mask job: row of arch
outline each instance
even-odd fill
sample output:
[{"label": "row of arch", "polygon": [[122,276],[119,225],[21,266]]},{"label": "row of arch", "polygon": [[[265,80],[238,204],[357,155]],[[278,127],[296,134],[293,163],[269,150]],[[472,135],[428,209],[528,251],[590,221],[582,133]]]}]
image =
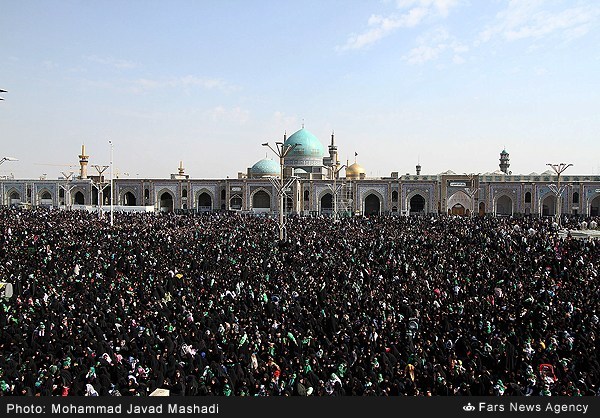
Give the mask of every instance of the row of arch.
[{"label": "row of arch", "polygon": [[[264,190],[258,190],[252,196],[252,208],[257,211],[269,211],[271,207],[271,195]],[[503,195],[496,200],[494,214],[499,215],[512,215],[514,211],[514,201],[507,195]],[[371,193],[367,195],[364,201],[364,215],[381,214],[381,199],[375,194]],[[423,213],[426,208],[425,198],[420,194],[415,194],[408,201],[408,213]],[[541,216],[553,216],[556,212],[556,196],[548,195],[542,201]],[[200,211],[208,211],[212,209],[212,198],[208,193],[204,192],[198,196],[198,207]],[[329,213],[333,211],[333,194],[325,193],[320,200],[320,212]],[[163,192],[160,197],[160,210],[173,211],[173,196],[168,192]],[[462,201],[452,204],[448,210],[449,214],[469,215],[470,211]],[[590,216],[598,216],[600,212],[600,195],[591,202]],[[242,200],[240,196],[234,196],[231,201],[232,205],[241,208]],[[131,192],[127,192],[124,199],[126,206],[128,201],[135,203],[135,197]],[[485,203],[481,202],[477,208],[480,215],[485,214]],[[287,198],[286,209],[291,209],[291,199]],[[392,212],[397,211],[397,207],[393,207]]]},{"label": "row of arch", "polygon": [[[470,215],[469,204],[470,200],[466,194],[458,192],[448,200],[448,214],[455,215]],[[260,212],[271,211],[271,196],[265,189],[260,189],[252,194],[251,200],[253,210]],[[512,215],[515,211],[513,199],[507,195],[502,195],[496,200],[494,214],[504,216]],[[369,193],[364,200],[364,214],[371,215],[381,213],[381,199],[375,193]],[[421,213],[426,211],[426,202],[424,197],[417,193],[408,200],[408,213]],[[552,216],[556,214],[556,196],[548,195],[541,201],[541,216]],[[174,197],[170,191],[162,191],[159,195],[159,207],[161,211],[174,211]],[[208,192],[201,192],[197,199],[197,207],[199,211],[211,211],[213,207],[213,199]],[[333,212],[333,195],[325,192],[320,199],[320,213],[329,213]],[[122,205],[127,206],[134,206],[138,204],[136,196],[130,190],[122,195]],[[590,205],[590,216],[600,216],[600,195],[594,198]],[[52,205],[52,196],[49,191],[44,190],[39,193],[40,205]],[[73,195],[72,203],[76,205],[84,205],[86,200],[82,191],[76,191]],[[21,194],[13,189],[8,196],[8,204],[18,204],[21,200]],[[230,200],[230,206],[235,209],[242,209],[242,196],[234,195]],[[485,214],[485,205],[482,201],[477,209],[480,215]],[[531,203],[531,192],[526,192],[525,197],[525,203]],[[286,210],[291,210],[292,206],[291,199],[287,198]],[[579,202],[579,194],[574,192],[573,197],[574,204]],[[110,193],[105,191],[102,196],[106,204]],[[92,198],[94,204],[98,203],[97,195]],[[397,212],[397,206],[392,206],[392,212]],[[65,196],[61,189],[61,197]],[[526,212],[530,211],[527,207]]]},{"label": "row of arch", "polygon": [[[468,208],[470,200],[466,194],[458,192],[449,199],[448,204],[448,214],[457,215],[469,215],[470,211]],[[512,198],[507,195],[502,195],[495,200],[494,215],[509,216],[515,214],[515,206]],[[543,216],[555,216],[557,208],[557,197],[549,193],[541,202],[540,214]],[[600,215],[600,195],[594,198],[590,204],[590,216],[596,216]],[[480,201],[478,209],[480,215],[485,214],[485,203]],[[525,193],[525,203],[531,203],[531,192]],[[573,194],[573,204],[579,203],[579,195],[577,192]],[[530,207],[525,208],[525,215],[530,215]]]}]

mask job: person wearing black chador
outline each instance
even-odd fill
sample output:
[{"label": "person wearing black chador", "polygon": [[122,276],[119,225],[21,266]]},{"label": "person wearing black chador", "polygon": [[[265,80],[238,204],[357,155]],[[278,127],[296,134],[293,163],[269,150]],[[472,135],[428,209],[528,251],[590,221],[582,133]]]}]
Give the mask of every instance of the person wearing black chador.
[{"label": "person wearing black chador", "polygon": [[[180,396],[441,396],[532,395],[591,396],[600,394],[599,241],[560,236],[551,221],[544,218],[466,218],[431,215],[427,217],[350,217],[334,222],[329,217],[288,217],[286,241],[277,242],[275,219],[231,214],[194,215],[115,213],[114,225],[93,213],[44,209],[0,208],[0,278],[13,284],[14,296],[0,300],[0,395],[38,396],[146,396],[159,388]],[[581,219],[565,219],[565,228],[577,229]]]}]

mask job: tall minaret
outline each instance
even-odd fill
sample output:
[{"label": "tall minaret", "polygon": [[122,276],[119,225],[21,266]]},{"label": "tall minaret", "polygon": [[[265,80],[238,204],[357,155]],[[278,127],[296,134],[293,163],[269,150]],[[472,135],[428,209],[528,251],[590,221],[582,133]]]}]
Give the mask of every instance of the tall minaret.
[{"label": "tall minaret", "polygon": [[184,170],[185,172],[182,161],[180,159],[180,164],[178,170],[180,176],[183,176],[184,174]]},{"label": "tall minaret", "polygon": [[340,164],[339,164],[337,148],[334,141],[334,133],[332,130],[331,139],[331,143],[328,148],[329,150],[329,157],[331,162],[332,172],[332,178],[339,175],[338,169]]},{"label": "tall minaret", "polygon": [[417,176],[420,175],[422,167],[421,166],[419,162],[416,166],[416,174]]},{"label": "tall minaret", "polygon": [[508,169],[510,165],[509,160],[509,153],[504,149],[500,154],[500,165],[499,163],[500,170],[506,174],[509,174]]},{"label": "tall minaret", "polygon": [[85,154],[85,145],[82,145],[81,155],[79,155],[80,161],[79,159],[80,165],[80,178],[83,179],[87,179],[87,168],[88,160],[89,156]]}]

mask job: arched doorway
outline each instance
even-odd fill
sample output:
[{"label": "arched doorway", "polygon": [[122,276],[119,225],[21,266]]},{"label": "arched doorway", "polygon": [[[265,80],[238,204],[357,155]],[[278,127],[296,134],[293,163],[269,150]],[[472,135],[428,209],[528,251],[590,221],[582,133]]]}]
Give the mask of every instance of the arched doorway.
[{"label": "arched doorway", "polygon": [[271,205],[271,197],[265,190],[260,190],[253,194],[252,202],[252,206],[254,211],[259,212],[266,212],[270,211]]},{"label": "arched doorway", "polygon": [[81,191],[77,191],[74,196],[74,204],[80,205],[84,205],[85,203],[85,199],[83,194]]},{"label": "arched doorway", "polygon": [[364,214],[367,215],[378,215],[380,212],[380,201],[379,197],[374,194],[370,193],[365,199],[365,207]]},{"label": "arched doorway", "polygon": [[496,204],[496,215],[507,216],[512,215],[513,213],[513,204],[512,200],[509,196],[505,195],[504,195],[497,199]]},{"label": "arched doorway", "polygon": [[174,206],[173,196],[168,192],[164,192],[160,195],[159,199],[160,203],[160,211],[163,212],[173,212]]},{"label": "arched doorway", "polygon": [[542,216],[554,216],[556,213],[556,197],[552,195],[548,195],[542,202]]},{"label": "arched doorway", "polygon": [[457,191],[448,198],[447,204],[448,214],[453,215],[466,216],[466,208],[471,208],[473,203],[473,199],[466,194],[465,192],[461,191]]},{"label": "arched doorway", "polygon": [[125,193],[123,199],[123,205],[126,206],[135,206],[136,204],[136,198],[134,194],[131,192],[129,191]]},{"label": "arched doorway", "polygon": [[103,191],[102,193],[103,205],[110,205],[111,197],[111,190],[110,186],[107,186]]},{"label": "arched doorway", "polygon": [[241,210],[242,208],[242,198],[238,195],[234,195],[230,200],[230,209],[235,210]]},{"label": "arched doorway", "polygon": [[321,198],[321,210],[320,212],[324,214],[329,214],[333,213],[333,198],[331,193],[325,193]]},{"label": "arched doorway", "polygon": [[17,191],[14,191],[9,194],[9,201],[10,205],[15,205],[19,204],[21,200],[20,195]]},{"label": "arched doorway", "polygon": [[591,201],[590,208],[590,216],[600,216],[600,195],[598,195]]},{"label": "arched doorway", "polygon": [[198,200],[198,212],[208,212],[212,210],[212,199],[210,195],[206,192],[203,192],[199,195]]},{"label": "arched doorway", "polygon": [[416,194],[410,199],[409,204],[409,212],[412,213],[420,213],[424,212],[425,206],[425,200],[423,196],[419,194]]},{"label": "arched doorway", "polygon": [[53,202],[52,200],[52,196],[49,191],[45,191],[41,193],[40,198],[40,205],[47,206],[51,206]]},{"label": "arched doorway", "polygon": [[485,204],[484,202],[480,202],[479,205],[479,216],[482,217],[485,215]]},{"label": "arched doorway", "polygon": [[465,213],[465,208],[462,204],[458,203],[457,202],[449,211],[451,215],[464,216],[465,216],[466,212]]}]

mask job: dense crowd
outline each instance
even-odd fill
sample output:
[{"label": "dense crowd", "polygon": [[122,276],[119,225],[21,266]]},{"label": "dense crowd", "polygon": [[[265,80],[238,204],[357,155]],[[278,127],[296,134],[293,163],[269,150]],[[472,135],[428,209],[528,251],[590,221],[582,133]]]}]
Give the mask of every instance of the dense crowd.
[{"label": "dense crowd", "polygon": [[[287,239],[279,243],[277,219],[225,214],[198,216],[166,214],[115,213],[114,224],[94,213],[43,209],[0,209],[0,281],[13,283],[14,296],[0,300],[0,395],[99,395],[146,396],[158,388],[168,389],[171,395],[280,396],[387,395],[543,395],[600,396],[599,285],[600,240],[561,237],[551,219],[541,218],[418,216],[349,217],[336,222],[324,217],[287,218]],[[568,227],[578,228],[578,219],[565,220]]]}]

